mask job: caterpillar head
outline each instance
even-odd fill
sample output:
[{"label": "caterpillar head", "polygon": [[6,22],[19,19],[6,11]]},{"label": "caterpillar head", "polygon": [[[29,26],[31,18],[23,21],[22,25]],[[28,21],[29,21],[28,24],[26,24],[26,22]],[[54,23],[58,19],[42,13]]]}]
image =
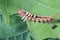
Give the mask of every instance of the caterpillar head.
[{"label": "caterpillar head", "polygon": [[21,10],[19,10],[18,13],[19,15],[24,16],[26,12],[27,11]]},{"label": "caterpillar head", "polygon": [[28,12],[23,10],[19,10],[18,13],[20,16],[25,16],[29,13]]}]

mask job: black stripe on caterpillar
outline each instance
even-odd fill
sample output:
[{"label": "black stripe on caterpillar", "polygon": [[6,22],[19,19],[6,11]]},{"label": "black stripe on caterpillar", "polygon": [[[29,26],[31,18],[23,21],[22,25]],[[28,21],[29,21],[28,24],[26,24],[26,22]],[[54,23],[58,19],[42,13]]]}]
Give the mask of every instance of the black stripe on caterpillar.
[{"label": "black stripe on caterpillar", "polygon": [[32,15],[32,14],[28,12],[23,10],[19,10],[18,13],[22,18],[23,19],[25,20],[23,21],[28,20],[41,23],[41,22],[44,23],[49,22],[47,23],[52,22],[53,22],[54,18],[56,15],[56,14],[52,16],[40,16]]}]

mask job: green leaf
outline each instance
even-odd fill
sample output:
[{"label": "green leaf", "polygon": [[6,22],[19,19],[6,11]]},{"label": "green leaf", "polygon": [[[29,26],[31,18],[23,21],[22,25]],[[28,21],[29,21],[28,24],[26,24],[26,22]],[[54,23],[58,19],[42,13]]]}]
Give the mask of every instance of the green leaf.
[{"label": "green leaf", "polygon": [[[60,5],[59,6],[60,2],[59,2],[60,0],[25,0],[23,2],[23,9],[26,10],[32,14],[40,16],[51,16],[55,14],[57,14],[59,15],[53,18],[58,19],[60,19],[59,12],[60,14],[60,7],[59,9]],[[58,25],[58,27],[57,28],[53,30],[51,27],[53,25],[51,25],[47,23],[43,24],[45,23],[32,22],[33,21],[27,21],[28,26],[31,32],[31,36],[36,40],[42,40],[46,38],[59,38],[60,36],[60,32],[58,31],[60,31],[59,27],[60,29],[59,25],[60,27],[60,23],[54,23]],[[53,23],[52,22],[52,24],[53,24]]]},{"label": "green leaf", "polygon": [[[27,40],[31,40],[30,37],[30,33],[28,28],[27,27],[26,22],[23,22],[23,20],[21,20],[21,18],[17,16],[14,16],[10,15],[10,21],[11,19],[10,24],[10,26],[6,24],[5,23],[2,15],[0,15],[0,40],[25,40],[23,39]],[[27,39],[27,37],[28,37],[28,38]]]},{"label": "green leaf", "polygon": [[19,13],[18,12],[18,8],[22,9],[22,0],[17,0],[19,1],[15,0],[14,1],[12,0],[0,0],[0,40],[31,40],[30,35],[30,34],[29,30],[25,21],[24,23],[22,19],[21,21],[21,18],[13,14]]},{"label": "green leaf", "polygon": [[[18,13],[18,8],[22,9],[20,8],[22,8],[21,4],[22,6],[22,2],[21,1],[23,0],[17,0],[19,1],[15,0],[14,1],[12,0],[0,0],[0,9],[3,13],[4,18],[5,20],[4,19],[5,23],[10,24],[9,15],[12,15]],[[20,7],[18,7],[18,6],[19,6]]]},{"label": "green leaf", "polygon": [[[53,38],[52,40],[54,40],[54,38],[60,38],[60,27],[59,26],[60,26],[60,23],[54,23],[57,24],[58,26],[56,29],[51,29],[51,25],[47,23],[44,24],[44,23],[32,22],[32,21],[27,21],[27,24],[26,24],[26,22],[23,22],[23,20],[22,21],[20,17],[17,16],[13,16],[13,14],[16,14],[18,12],[18,9],[22,9],[25,10],[31,13],[31,14],[38,15],[38,16],[51,16],[55,14],[58,14],[58,16],[54,17],[55,19],[59,19],[60,18],[59,13],[60,13],[60,8],[59,7],[60,7],[59,3],[60,4],[60,0],[15,0],[13,1],[13,0],[0,0],[0,11],[2,12],[0,14],[2,14],[2,16],[0,16],[0,40],[42,40],[47,38]],[[28,24],[28,27],[27,27],[27,24]],[[30,29],[30,32],[29,32]],[[50,40],[50,39],[47,39]],[[29,28],[29,29],[28,29]]]}]

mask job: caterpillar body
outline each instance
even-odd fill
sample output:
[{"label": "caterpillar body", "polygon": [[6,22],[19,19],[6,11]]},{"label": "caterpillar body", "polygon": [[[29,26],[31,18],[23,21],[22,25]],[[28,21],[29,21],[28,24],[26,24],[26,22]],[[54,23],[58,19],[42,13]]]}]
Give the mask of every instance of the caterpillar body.
[{"label": "caterpillar body", "polygon": [[40,16],[32,15],[32,14],[28,12],[23,10],[19,10],[18,13],[18,14],[23,17],[21,18],[25,20],[23,21],[27,20],[34,21],[32,22],[37,22],[42,23],[40,22],[44,23],[49,22],[47,23],[52,22],[53,22],[54,18],[56,15],[50,16]]},{"label": "caterpillar body", "polygon": [[[55,21],[54,17],[58,15],[56,14],[52,16],[40,16],[32,15],[32,14],[28,12],[23,10],[19,10],[18,13],[18,15],[22,17],[23,20],[24,18],[24,22],[26,20],[34,21],[33,22],[46,23],[53,23]],[[52,29],[54,29],[58,26],[54,24],[53,24],[52,27]],[[59,22],[60,22],[60,20],[55,20]]]}]

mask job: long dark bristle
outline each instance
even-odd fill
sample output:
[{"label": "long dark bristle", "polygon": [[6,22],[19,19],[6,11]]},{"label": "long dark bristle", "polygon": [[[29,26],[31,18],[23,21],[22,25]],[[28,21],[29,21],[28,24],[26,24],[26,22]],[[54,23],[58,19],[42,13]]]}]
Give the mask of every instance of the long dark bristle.
[{"label": "long dark bristle", "polygon": [[12,16],[18,16],[19,14],[17,12],[16,14],[12,14]]},{"label": "long dark bristle", "polygon": [[59,19],[55,19],[54,22],[55,23],[60,23],[60,20]]},{"label": "long dark bristle", "polygon": [[60,20],[56,20],[56,21],[60,23]]}]

